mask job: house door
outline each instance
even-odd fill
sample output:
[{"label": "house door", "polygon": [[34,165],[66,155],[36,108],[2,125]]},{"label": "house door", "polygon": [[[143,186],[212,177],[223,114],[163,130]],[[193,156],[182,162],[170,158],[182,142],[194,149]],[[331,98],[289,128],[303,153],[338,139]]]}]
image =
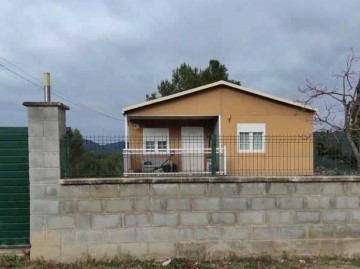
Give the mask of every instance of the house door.
[{"label": "house door", "polygon": [[204,172],[204,127],[181,127],[182,154],[182,172]]}]

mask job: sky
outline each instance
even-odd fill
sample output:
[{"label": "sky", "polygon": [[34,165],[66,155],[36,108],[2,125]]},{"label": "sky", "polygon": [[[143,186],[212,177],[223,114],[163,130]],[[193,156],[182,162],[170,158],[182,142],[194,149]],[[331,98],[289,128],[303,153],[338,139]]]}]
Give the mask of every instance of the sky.
[{"label": "sky", "polygon": [[337,84],[332,75],[344,69],[346,58],[352,48],[355,54],[360,55],[360,0],[304,0],[300,1],[278,0],[113,0],[89,0],[69,1],[65,0],[37,1],[0,0],[0,126],[27,126],[27,112],[22,103],[26,101],[43,101],[42,81],[44,72],[51,72],[52,101],[61,102],[71,107],[67,114],[67,126],[79,129],[85,135],[124,135],[123,107],[145,101],[146,93],[154,92],[158,83],[164,79],[171,79],[172,70],[184,62],[194,67],[205,68],[211,59],[217,59],[228,68],[229,78],[241,81],[243,86],[292,100],[303,99],[297,90],[306,84],[306,80],[329,85]]}]

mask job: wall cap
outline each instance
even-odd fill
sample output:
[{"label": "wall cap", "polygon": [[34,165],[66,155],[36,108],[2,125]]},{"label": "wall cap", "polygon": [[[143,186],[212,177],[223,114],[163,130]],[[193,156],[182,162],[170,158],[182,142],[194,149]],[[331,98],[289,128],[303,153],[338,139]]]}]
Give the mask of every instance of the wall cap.
[{"label": "wall cap", "polygon": [[59,108],[64,110],[68,110],[71,109],[67,106],[60,102],[23,102],[23,105],[27,107],[59,107]]},{"label": "wall cap", "polygon": [[88,185],[111,184],[161,184],[184,183],[300,183],[308,183],[331,182],[360,182],[360,176],[286,176],[254,177],[244,177],[222,176],[216,177],[149,177],[139,178],[141,177],[133,178],[124,177],[112,178],[92,178],[60,179],[60,185]]}]

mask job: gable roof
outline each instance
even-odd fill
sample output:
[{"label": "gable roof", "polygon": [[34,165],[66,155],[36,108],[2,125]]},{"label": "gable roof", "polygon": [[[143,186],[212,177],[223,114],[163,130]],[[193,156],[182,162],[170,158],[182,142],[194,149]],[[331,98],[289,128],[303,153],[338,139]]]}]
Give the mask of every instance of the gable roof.
[{"label": "gable roof", "polygon": [[246,93],[248,93],[268,99],[285,104],[293,106],[314,112],[318,111],[316,109],[310,106],[297,102],[278,97],[245,87],[225,81],[221,80],[216,82],[208,84],[202,86],[187,90],[177,93],[162,97],[152,100],[125,107],[123,109],[123,114],[132,110],[163,102],[169,100],[177,98],[183,96],[206,90],[218,86],[226,86],[239,91]]}]

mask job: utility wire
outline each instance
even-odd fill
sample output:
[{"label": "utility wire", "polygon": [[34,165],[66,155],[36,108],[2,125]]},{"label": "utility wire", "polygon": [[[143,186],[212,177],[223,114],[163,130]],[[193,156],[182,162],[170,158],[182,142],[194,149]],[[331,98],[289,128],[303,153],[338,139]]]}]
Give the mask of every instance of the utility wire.
[{"label": "utility wire", "polygon": [[[58,91],[54,89],[52,89],[54,95],[61,99],[62,99],[89,112],[95,113],[105,117],[110,118],[115,120],[124,121],[123,119],[112,116],[95,109],[90,107],[75,100],[67,96],[62,94]],[[43,87],[42,86],[27,78],[15,71],[0,63],[1,68],[2,67],[13,74],[37,87],[41,89],[43,89]],[[13,63],[1,56],[0,57],[2,59],[23,73],[35,80],[40,82],[41,84],[41,80],[38,79],[25,71]]]}]

